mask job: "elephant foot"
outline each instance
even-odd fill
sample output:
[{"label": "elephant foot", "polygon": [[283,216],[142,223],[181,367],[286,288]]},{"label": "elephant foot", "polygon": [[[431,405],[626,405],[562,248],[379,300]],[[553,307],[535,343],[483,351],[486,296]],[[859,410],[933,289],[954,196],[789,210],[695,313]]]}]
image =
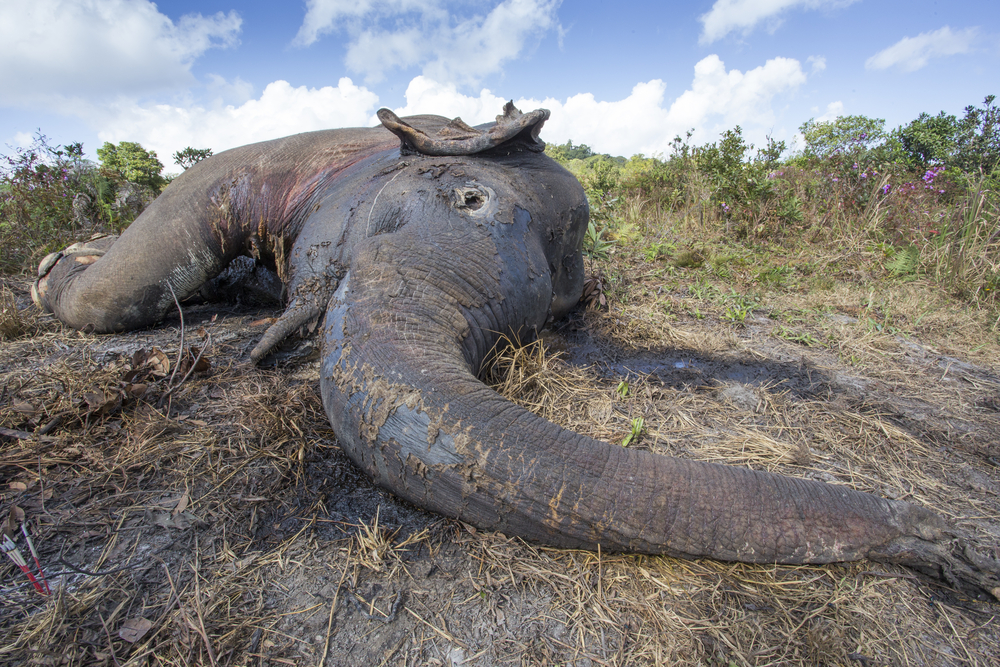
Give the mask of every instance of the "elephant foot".
[{"label": "elephant foot", "polygon": [[71,261],[73,265],[88,265],[92,264],[105,254],[118,237],[117,235],[98,235],[86,241],[75,243],[60,251],[51,253],[41,260],[38,269],[38,277],[31,287],[31,298],[36,305],[45,312],[52,312],[46,299],[49,287],[50,281],[58,279],[68,271],[53,271],[60,265],[64,266]]}]

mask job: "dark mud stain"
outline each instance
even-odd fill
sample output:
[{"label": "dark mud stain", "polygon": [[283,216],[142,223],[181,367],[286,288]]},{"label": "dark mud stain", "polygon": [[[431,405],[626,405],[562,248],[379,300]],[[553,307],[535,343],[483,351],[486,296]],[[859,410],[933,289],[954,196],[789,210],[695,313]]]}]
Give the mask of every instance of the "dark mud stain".
[{"label": "dark mud stain", "polygon": [[773,391],[787,391],[797,398],[815,398],[827,395],[836,382],[823,371],[807,364],[781,361],[771,359],[759,360],[745,354],[733,355],[710,355],[678,347],[657,347],[645,349],[628,348],[609,338],[598,336],[588,329],[567,327],[546,332],[542,335],[551,348],[561,353],[561,358],[571,365],[591,368],[600,376],[609,380],[632,379],[651,376],[670,388],[705,387],[738,384],[767,388]]}]

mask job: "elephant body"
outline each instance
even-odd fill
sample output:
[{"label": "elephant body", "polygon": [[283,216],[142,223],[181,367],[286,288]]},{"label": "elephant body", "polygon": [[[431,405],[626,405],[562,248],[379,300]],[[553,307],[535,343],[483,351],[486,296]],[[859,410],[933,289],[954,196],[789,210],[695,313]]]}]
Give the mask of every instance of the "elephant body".
[{"label": "elephant body", "polygon": [[152,325],[180,300],[197,292],[237,256],[249,255],[276,268],[287,292],[287,309],[250,355],[256,361],[300,325],[322,317],[322,400],[340,444],[353,461],[382,486],[417,505],[479,526],[554,545],[756,562],[815,563],[872,558],[900,562],[973,589],[996,590],[996,565],[968,552],[948,523],[926,509],[837,486],[744,469],[666,457],[597,441],[563,429],[508,402],[479,381],[480,371],[502,337],[528,341],[549,321],[567,314],[579,298],[584,278],[581,245],[588,221],[587,200],[577,179],[544,154],[537,134],[549,112],[520,113],[509,104],[495,124],[479,129],[432,115],[399,119],[385,109],[379,113],[384,127],[309,133],[223,152],[185,171],[118,240],[79,244],[44,260],[33,293],[38,303],[72,327],[106,333]]}]

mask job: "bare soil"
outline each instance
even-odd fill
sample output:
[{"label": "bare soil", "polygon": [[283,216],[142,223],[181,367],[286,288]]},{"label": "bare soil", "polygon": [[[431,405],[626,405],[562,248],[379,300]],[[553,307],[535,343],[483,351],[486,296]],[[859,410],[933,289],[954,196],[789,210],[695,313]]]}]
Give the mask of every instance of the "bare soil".
[{"label": "bare soil", "polygon": [[[52,594],[41,596],[12,562],[0,564],[0,664],[23,665],[775,665],[1000,665],[1000,605],[969,597],[907,569],[868,562],[820,567],[775,567],[543,548],[424,512],[373,486],[339,451],[318,396],[318,363],[310,340],[298,341],[265,367],[250,366],[248,354],[275,311],[213,304],[186,308],[183,331],[176,314],[153,330],[101,337],[75,332],[32,313],[25,280],[3,279],[20,310],[22,333],[0,349],[0,521],[22,508]],[[638,416],[645,426],[629,446],[810,477],[930,506],[973,534],[980,548],[997,552],[1000,534],[1000,368],[995,359],[949,342],[947,331],[929,331],[926,336],[875,330],[842,303],[820,317],[788,325],[760,308],[739,327],[722,316],[723,307],[680,292],[634,299],[609,311],[577,311],[534,345],[503,357],[492,375],[500,391],[554,421],[612,442],[622,442]],[[186,373],[199,353],[209,368]],[[15,521],[18,549],[32,560]]]}]

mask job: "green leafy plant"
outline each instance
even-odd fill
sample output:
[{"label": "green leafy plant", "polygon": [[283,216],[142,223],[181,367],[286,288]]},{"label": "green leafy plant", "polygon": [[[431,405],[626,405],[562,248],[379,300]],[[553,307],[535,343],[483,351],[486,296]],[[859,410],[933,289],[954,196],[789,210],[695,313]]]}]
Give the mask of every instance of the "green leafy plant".
[{"label": "green leafy plant", "polygon": [[117,174],[125,181],[149,187],[157,191],[166,185],[166,179],[162,176],[163,164],[159,161],[155,152],[144,149],[139,143],[124,141],[117,144],[107,142],[101,147],[97,149],[97,153],[103,167]]},{"label": "green leafy plant", "polygon": [[623,439],[622,446],[624,447],[635,441],[641,434],[644,428],[644,418],[640,417],[636,417],[631,420],[630,433]]},{"label": "green leafy plant", "polygon": [[893,248],[885,265],[890,274],[897,277],[911,276],[915,274],[919,265],[920,257],[920,248],[915,245],[909,245],[901,248]]},{"label": "green leafy plant", "polygon": [[772,335],[779,338],[810,347],[819,345],[819,340],[814,336],[806,332],[797,332],[782,325],[777,327],[772,331]]},{"label": "green leafy plant", "polygon": [[744,295],[733,293],[727,297],[728,304],[723,315],[724,319],[739,325],[744,325],[747,318],[751,317],[756,304],[756,300]]},{"label": "green leafy plant", "polygon": [[588,223],[588,227],[583,240],[583,251],[589,256],[594,259],[604,260],[608,259],[610,249],[614,247],[615,242],[604,237],[605,229],[598,230],[595,222],[592,218]]},{"label": "green leafy plant", "polygon": [[647,262],[654,262],[661,258],[667,258],[671,256],[676,248],[674,243],[659,241],[648,244],[643,250],[644,255]]}]

